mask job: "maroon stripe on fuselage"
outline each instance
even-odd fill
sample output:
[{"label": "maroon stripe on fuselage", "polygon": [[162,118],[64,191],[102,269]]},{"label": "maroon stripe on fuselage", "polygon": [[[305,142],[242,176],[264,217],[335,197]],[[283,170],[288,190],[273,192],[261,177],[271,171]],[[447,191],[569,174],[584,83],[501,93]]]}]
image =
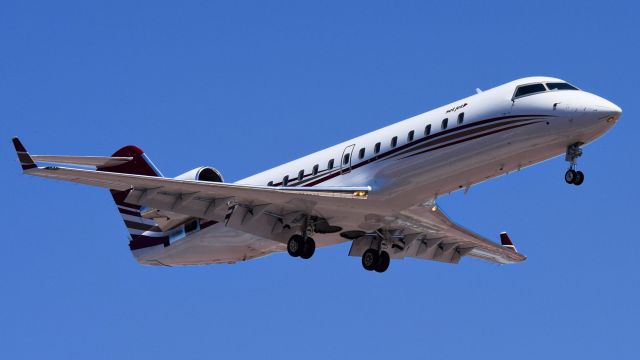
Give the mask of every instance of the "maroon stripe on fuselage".
[{"label": "maroon stripe on fuselage", "polygon": [[[435,144],[433,140],[440,138],[446,138],[446,140],[439,139],[438,142],[447,141],[457,138],[461,136],[465,136],[473,132],[469,130],[460,131],[471,128],[480,128],[476,132],[483,131],[493,127],[506,125],[518,121],[526,121],[526,118],[533,117],[551,117],[548,115],[514,115],[512,116],[505,116],[487,119],[455,127],[432,135],[426,136],[416,141],[391,149],[385,153],[379,154],[371,158],[350,167],[351,170],[358,168],[367,164],[388,158],[399,152],[406,153],[421,148]],[[342,169],[338,168],[334,171],[325,175],[314,176],[306,180],[295,183],[295,178],[292,182],[291,186],[303,186],[307,187],[316,185],[342,174]],[[509,122],[505,122],[490,126],[481,126],[481,125],[509,119],[516,119]],[[274,184],[274,186],[280,186],[282,182]]]},{"label": "maroon stripe on fuselage", "polygon": [[528,121],[523,119],[517,119],[519,120],[514,120],[497,123],[490,124],[484,126],[476,127],[463,131],[456,132],[445,136],[433,139],[431,141],[427,141],[417,146],[413,146],[406,149],[395,154],[390,157],[395,157],[432,146],[448,142],[449,141],[454,140],[470,135],[476,134],[481,132],[499,127],[503,127],[514,123]]},{"label": "maroon stripe on fuselage", "polygon": [[526,123],[515,125],[505,128],[495,130],[490,132],[484,133],[471,137],[463,139],[450,143],[449,143],[429,149],[403,157],[403,159],[439,149],[453,145],[459,144],[468,141],[476,139],[494,134],[505,131],[533,124],[539,123],[542,121],[534,121]]},{"label": "maroon stripe on fuselage", "polygon": [[[428,141],[442,137],[451,134],[445,141],[453,140],[463,136],[467,136],[472,133],[488,130],[489,128],[493,128],[496,126],[483,127],[473,132],[468,131],[460,132],[460,130],[468,129],[472,127],[498,121],[509,119],[521,119],[495,125],[498,126],[507,125],[519,121],[526,121],[526,118],[543,117],[550,117],[550,115],[517,115],[513,116],[506,116],[483,120],[453,128],[418,140],[390,150],[385,153],[378,155],[350,167],[351,171],[371,163],[380,160],[391,158],[391,155],[401,152],[405,154],[416,149],[412,148],[424,148],[425,146],[431,146],[434,144],[421,144]],[[319,179],[301,186],[307,187],[314,186],[341,175],[341,169],[338,170]],[[501,131],[495,131],[468,138],[468,140],[476,139],[485,135],[490,135]],[[454,145],[465,141],[465,139],[459,141],[447,144],[437,147],[439,149],[450,145]],[[513,129],[514,127],[505,128],[505,130]],[[458,136],[453,136],[455,132]],[[421,152],[422,153],[429,151],[429,150]]]}]

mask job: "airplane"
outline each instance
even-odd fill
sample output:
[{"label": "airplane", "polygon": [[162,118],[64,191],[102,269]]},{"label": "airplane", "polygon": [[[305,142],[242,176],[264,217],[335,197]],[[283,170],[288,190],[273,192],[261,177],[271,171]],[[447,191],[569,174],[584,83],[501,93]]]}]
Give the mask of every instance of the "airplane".
[{"label": "airplane", "polygon": [[565,183],[581,185],[586,176],[576,168],[583,146],[601,136],[615,125],[621,116],[621,108],[609,101],[554,77],[527,77],[484,91],[477,89],[474,95],[346,141],[233,183],[225,182],[221,173],[213,167],[201,166],[173,178],[164,176],[139,147],[130,145],[117,150],[112,156],[66,156],[30,155],[17,137],[12,140],[24,174],[108,188],[129,233],[129,249],[140,264],[165,266],[234,263],[286,251],[291,256],[309,260],[317,248],[351,241],[349,256],[360,257],[364,269],[381,273],[387,270],[391,259],[416,258],[456,264],[465,256],[500,264],[519,263],[527,258],[516,249],[507,232],[500,234],[500,243],[496,243],[453,222],[435,202],[439,197],[532,165],[564,154],[569,167],[564,176]]}]

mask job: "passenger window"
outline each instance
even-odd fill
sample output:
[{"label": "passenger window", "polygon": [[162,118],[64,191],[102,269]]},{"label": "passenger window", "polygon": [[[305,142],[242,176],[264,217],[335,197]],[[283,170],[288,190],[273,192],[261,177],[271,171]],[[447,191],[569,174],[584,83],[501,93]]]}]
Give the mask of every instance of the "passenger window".
[{"label": "passenger window", "polygon": [[430,135],[431,131],[431,124],[427,124],[424,131],[424,135],[426,136]]},{"label": "passenger window", "polygon": [[304,170],[300,170],[298,174],[298,180],[301,181],[303,179],[304,175]]},{"label": "passenger window", "polygon": [[391,140],[391,147],[393,148],[397,146],[397,135],[395,138],[394,136]]},{"label": "passenger window", "polygon": [[374,149],[374,153],[377,154],[380,152],[381,143],[379,142],[375,144]]},{"label": "passenger window", "polygon": [[363,159],[365,155],[365,148],[361,148],[359,152],[359,159]]},{"label": "passenger window", "polygon": [[407,136],[407,142],[409,142],[413,141],[414,137],[414,132],[413,130],[409,132]]},{"label": "passenger window", "polygon": [[282,186],[286,186],[288,185],[289,177],[288,175],[283,178]]},{"label": "passenger window", "polygon": [[544,85],[540,83],[536,83],[538,84],[532,84],[519,86],[516,90],[514,95],[514,99],[528,95],[536,93],[538,93],[546,91],[546,89]]},{"label": "passenger window", "polygon": [[315,175],[313,176],[317,175],[319,166],[317,163],[315,166],[314,164],[312,171],[312,175]]},{"label": "passenger window", "polygon": [[329,166],[327,166],[329,170],[333,169],[334,165],[334,159],[330,159],[332,160],[329,160],[328,165]]},{"label": "passenger window", "polygon": [[267,185],[268,186],[273,186],[273,181],[269,181]]},{"label": "passenger window", "polygon": [[457,120],[458,125],[459,125],[463,124],[464,118],[464,112],[463,112],[459,114]]},{"label": "passenger window", "polygon": [[350,156],[351,155],[347,153],[346,155],[345,153],[343,160],[343,164],[346,165],[349,163]]},{"label": "passenger window", "polygon": [[441,129],[444,130],[447,128],[448,124],[448,118],[444,118],[446,119],[443,119],[441,125]]}]

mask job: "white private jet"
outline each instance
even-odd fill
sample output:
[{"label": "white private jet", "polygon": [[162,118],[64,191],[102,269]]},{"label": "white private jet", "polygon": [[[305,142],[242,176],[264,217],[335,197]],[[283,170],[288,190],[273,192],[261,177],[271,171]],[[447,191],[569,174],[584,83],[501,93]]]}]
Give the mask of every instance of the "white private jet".
[{"label": "white private jet", "polygon": [[[349,255],[361,257],[363,267],[370,271],[385,272],[391,259],[416,258],[457,264],[464,255],[500,264],[518,263],[526,259],[515,247],[506,233],[500,234],[501,244],[497,244],[452,222],[436,205],[437,197],[563,154],[570,165],[564,177],[568,184],[581,185],[585,175],[576,169],[576,161],[582,154],[581,146],[601,136],[618,121],[622,110],[613,103],[554,77],[530,77],[517,80],[486,91],[476,90],[477,94],[344,142],[233,183],[225,183],[220,172],[211,167],[200,167],[173,178],[164,177],[139,147],[126,145],[110,157],[90,156],[54,156],[30,155],[17,138],[12,141],[25,174],[109,188],[130,235],[129,246],[138,263],[165,266],[234,263],[286,250],[291,256],[309,259],[319,247],[351,241]],[[77,165],[76,167],[38,166],[36,162]]]}]

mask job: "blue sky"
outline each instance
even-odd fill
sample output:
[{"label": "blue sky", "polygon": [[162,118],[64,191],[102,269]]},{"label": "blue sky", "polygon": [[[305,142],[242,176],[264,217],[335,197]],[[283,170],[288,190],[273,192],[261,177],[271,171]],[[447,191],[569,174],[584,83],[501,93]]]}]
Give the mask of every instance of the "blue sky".
[{"label": "blue sky", "polygon": [[[0,136],[4,180],[2,188],[4,234],[0,265],[0,358],[142,358],[146,359],[222,357],[313,358],[510,358],[637,358],[640,277],[637,227],[640,171],[637,160],[639,57],[638,6],[632,2],[577,1],[495,2],[300,2],[26,1],[0,4]],[[108,155],[124,144],[140,145],[168,177],[201,165],[215,166],[233,181],[352,137],[472,94],[476,87],[487,88],[527,75],[558,76],[623,107],[621,122],[610,132],[587,148],[579,163],[587,178],[583,187],[566,186],[562,178],[566,165],[560,158],[473,187],[467,195],[456,193],[439,201],[448,214],[473,230],[498,240],[498,233],[506,229],[528,260],[515,266],[497,266],[465,258],[458,266],[414,260],[394,262],[384,275],[362,271],[359,259],[347,257],[348,244],[319,250],[311,261],[301,262],[282,254],[235,265],[165,268],[139,266],[133,261],[127,246],[126,232],[106,190],[21,176],[9,138],[18,134],[33,153]]]}]

